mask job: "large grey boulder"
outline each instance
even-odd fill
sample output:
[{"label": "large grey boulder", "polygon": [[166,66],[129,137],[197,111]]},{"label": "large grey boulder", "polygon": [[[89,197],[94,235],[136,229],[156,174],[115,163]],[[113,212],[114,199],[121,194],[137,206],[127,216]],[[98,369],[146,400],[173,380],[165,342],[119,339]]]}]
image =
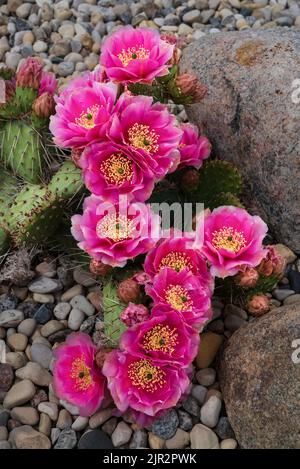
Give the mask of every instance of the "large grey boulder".
[{"label": "large grey boulder", "polygon": [[229,420],[239,443],[243,448],[300,448],[300,303],[276,309],[259,319],[255,319],[247,325],[242,327],[231,336],[220,358],[219,378]]},{"label": "large grey boulder", "polygon": [[248,208],[263,217],[278,240],[285,243],[295,251],[300,253],[300,104],[292,100],[293,91],[297,99],[297,84],[294,80],[300,79],[300,30],[285,30],[279,28],[275,30],[266,30],[212,34],[190,45],[185,50],[181,64],[181,70],[195,73],[202,82],[208,86],[209,91],[201,103],[188,106],[187,110],[189,118],[202,127],[213,143],[213,148],[217,156],[234,163],[242,170],[245,181],[245,201]]}]

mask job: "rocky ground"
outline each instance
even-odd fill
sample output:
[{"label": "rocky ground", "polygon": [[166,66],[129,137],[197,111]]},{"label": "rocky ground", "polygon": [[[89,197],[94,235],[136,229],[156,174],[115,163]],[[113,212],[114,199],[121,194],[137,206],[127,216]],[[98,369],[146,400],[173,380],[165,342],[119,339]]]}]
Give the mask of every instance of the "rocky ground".
[{"label": "rocky ground", "polygon": [[[218,381],[216,358],[219,349],[234,332],[249,321],[247,312],[232,304],[225,305],[216,297],[213,305],[214,317],[202,335],[191,393],[183,403],[147,429],[142,429],[125,416],[116,419],[113,408],[103,409],[89,419],[78,416],[77,409],[56,398],[51,387],[52,348],[64,340],[67,334],[77,330],[89,332],[97,343],[101,338],[103,325],[101,319],[101,289],[93,276],[72,265],[63,258],[55,259],[40,253],[23,269],[2,269],[0,284],[0,359],[6,357],[6,363],[0,364],[0,448],[87,448],[113,447],[148,448],[237,448],[238,443],[228,420]],[[23,58],[34,55],[42,57],[48,70],[55,72],[63,81],[85,70],[93,70],[98,63],[101,44],[104,37],[118,25],[127,24],[155,27],[166,33],[176,33],[188,43],[207,34],[225,31],[278,27],[300,27],[300,8],[297,1],[291,0],[190,0],[186,2],[179,0],[147,0],[119,2],[114,0],[64,0],[57,2],[42,0],[23,2],[19,0],[0,0],[0,61],[15,69]],[[287,248],[282,246],[282,252],[288,262],[287,271],[278,288],[273,292],[271,302],[273,308],[300,302],[300,260]],[[181,120],[186,118],[184,108],[175,108]],[[25,274],[25,284],[19,280]]]},{"label": "rocky ground", "polygon": [[[174,449],[190,447],[194,449],[201,448],[236,448],[238,444],[228,420],[218,381],[215,357],[223,343],[238,329],[249,321],[258,321],[248,317],[247,312],[232,304],[225,305],[215,296],[213,303],[213,318],[202,334],[202,342],[195,363],[195,373],[190,394],[178,408],[170,411],[162,418],[155,421],[151,428],[141,429],[125,415],[121,418],[113,417],[114,409],[110,407],[101,410],[90,418],[79,417],[76,408],[56,398],[51,385],[52,350],[73,331],[81,330],[91,334],[96,344],[101,340],[103,327],[101,309],[101,286],[94,277],[62,258],[56,259],[37,254],[30,266],[23,263],[27,255],[18,252],[16,257],[22,258],[22,267],[17,259],[2,269],[0,292],[0,354],[6,358],[6,363],[0,364],[0,448],[75,448],[128,447],[133,448]],[[281,246],[281,251],[289,263],[286,274],[277,289],[273,291],[272,308],[300,302],[300,275],[296,269],[300,267],[300,261],[288,248]],[[21,285],[25,280],[26,286],[7,285],[10,281]]]},{"label": "rocky ground", "polygon": [[10,67],[15,69],[22,58],[37,55],[43,58],[47,69],[55,72],[59,77],[67,77],[75,73],[93,69],[98,63],[102,39],[118,25],[129,24],[136,26],[149,26],[159,29],[165,33],[175,33],[189,42],[210,33],[217,33],[221,30],[228,31],[263,28],[286,27],[300,27],[300,8],[298,0],[190,0],[186,2],[181,0],[141,0],[137,1],[127,0],[122,1],[110,0],[62,0],[58,2],[51,0],[33,0],[24,2],[20,0],[0,0],[0,60]]}]

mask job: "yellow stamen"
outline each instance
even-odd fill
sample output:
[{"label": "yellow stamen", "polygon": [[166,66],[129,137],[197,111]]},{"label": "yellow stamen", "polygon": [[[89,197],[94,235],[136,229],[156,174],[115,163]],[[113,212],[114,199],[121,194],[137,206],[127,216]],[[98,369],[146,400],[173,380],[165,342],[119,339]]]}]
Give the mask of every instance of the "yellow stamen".
[{"label": "yellow stamen", "polygon": [[81,113],[80,117],[75,119],[75,123],[80,126],[86,129],[91,129],[95,127],[95,122],[100,106],[96,104],[94,104]]},{"label": "yellow stamen", "polygon": [[128,368],[128,375],[131,381],[131,384],[139,389],[141,389],[151,393],[155,392],[158,389],[163,387],[166,382],[165,377],[165,373],[159,366],[151,364],[153,363],[146,359],[140,359],[131,363]]},{"label": "yellow stamen", "polygon": [[135,47],[131,47],[126,50],[122,49],[121,53],[118,54],[118,57],[122,63],[123,67],[127,67],[129,63],[133,60],[140,59],[144,60],[148,59],[150,55],[150,51],[142,46],[139,46]]},{"label": "yellow stamen", "polygon": [[155,131],[150,129],[149,125],[145,125],[136,123],[128,130],[128,136],[129,144],[135,147],[143,150],[149,153],[153,153],[157,152],[159,147],[157,143],[159,137]]},{"label": "yellow stamen", "polygon": [[193,265],[191,264],[189,256],[188,256],[183,252],[178,252],[174,251],[167,254],[160,262],[158,270],[160,271],[164,268],[166,267],[171,268],[177,272],[179,272],[183,270],[184,269],[192,270],[193,269]]},{"label": "yellow stamen", "polygon": [[101,219],[98,223],[96,227],[96,232],[99,238],[107,238],[111,239],[115,242],[130,238],[132,236],[134,228],[134,222],[123,215],[109,214]]},{"label": "yellow stamen", "polygon": [[187,290],[181,286],[179,285],[170,285],[166,288],[165,293],[165,299],[168,304],[172,306],[175,310],[183,312],[191,309],[193,305],[193,302]]},{"label": "yellow stamen", "polygon": [[85,360],[84,355],[76,358],[72,363],[70,377],[75,380],[75,386],[76,390],[81,391],[86,391],[89,387],[93,385],[93,380],[91,374],[91,368],[87,366]]},{"label": "yellow stamen", "polygon": [[127,181],[131,181],[133,176],[132,163],[128,158],[120,153],[111,155],[108,159],[101,163],[100,167],[100,171],[103,173],[106,180],[109,183],[120,185]]},{"label": "yellow stamen", "polygon": [[246,240],[244,236],[243,232],[236,230],[232,227],[224,227],[218,230],[217,230],[212,233],[212,245],[217,249],[225,249],[230,252],[237,253],[244,247],[246,246]]},{"label": "yellow stamen", "polygon": [[171,329],[168,325],[158,324],[148,331],[146,333],[143,338],[143,346],[145,350],[154,351],[161,351],[168,354],[172,355],[178,342],[178,334],[176,328]]}]

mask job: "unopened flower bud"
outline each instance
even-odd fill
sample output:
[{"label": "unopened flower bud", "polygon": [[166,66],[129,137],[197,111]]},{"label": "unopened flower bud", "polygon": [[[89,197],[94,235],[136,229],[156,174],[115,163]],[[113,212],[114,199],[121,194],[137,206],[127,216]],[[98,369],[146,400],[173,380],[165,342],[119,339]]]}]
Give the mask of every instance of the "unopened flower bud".
[{"label": "unopened flower bud", "polygon": [[247,308],[249,313],[254,316],[257,317],[261,316],[265,314],[270,310],[269,299],[264,295],[255,295],[248,303]]},{"label": "unopened flower bud", "polygon": [[145,285],[152,281],[150,275],[143,271],[140,271],[133,275],[133,280],[134,280],[140,285]]},{"label": "unopened flower bud", "polygon": [[138,283],[134,280],[132,279],[126,279],[119,284],[118,289],[118,295],[121,301],[125,302],[126,303],[133,302],[137,302],[140,298],[140,287]]},{"label": "unopened flower bud", "polygon": [[39,89],[42,73],[43,64],[39,59],[35,58],[27,58],[22,64],[19,69],[16,75],[16,86],[24,88],[31,88],[37,90]]},{"label": "unopened flower bud", "polygon": [[46,92],[36,98],[36,99],[33,103],[32,108],[36,115],[41,118],[47,118],[54,114],[55,110],[55,102],[53,97],[54,96]]},{"label": "unopened flower bud", "polygon": [[135,304],[130,302],[128,306],[123,311],[120,316],[121,321],[125,323],[127,327],[131,327],[148,319],[149,317],[149,312],[147,308],[143,305],[141,304]]},{"label": "unopened flower bud", "polygon": [[109,353],[114,349],[111,348],[101,348],[96,354],[94,360],[97,366],[98,366],[101,370],[103,366],[107,355]]},{"label": "unopened flower bud", "polygon": [[194,75],[186,73],[185,74],[179,75],[176,80],[176,84],[182,94],[191,97],[194,103],[202,100],[208,90],[206,86],[199,82],[198,78]]},{"label": "unopened flower bud", "polygon": [[181,181],[181,186],[186,192],[190,192],[198,188],[200,178],[199,176],[199,172],[195,169],[188,169],[183,175]]},{"label": "unopened flower bud", "polygon": [[89,269],[91,273],[99,276],[105,276],[112,271],[112,267],[98,260],[94,259],[92,259],[89,266]]},{"label": "unopened flower bud", "polygon": [[245,269],[245,271],[237,275],[236,280],[237,285],[238,285],[244,288],[254,288],[257,283],[259,276],[259,274],[255,268],[249,267]]},{"label": "unopened flower bud", "polygon": [[278,254],[276,252],[273,246],[268,246],[267,253],[266,257],[262,260],[257,269],[261,274],[267,277],[273,275],[279,278],[281,277],[284,271],[286,266],[286,262],[284,258]]}]

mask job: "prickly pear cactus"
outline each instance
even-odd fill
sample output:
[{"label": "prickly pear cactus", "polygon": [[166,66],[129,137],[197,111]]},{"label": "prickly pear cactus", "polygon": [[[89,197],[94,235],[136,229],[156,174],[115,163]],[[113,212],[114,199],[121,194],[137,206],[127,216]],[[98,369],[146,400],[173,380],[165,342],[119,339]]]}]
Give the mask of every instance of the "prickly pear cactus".
[{"label": "prickly pear cactus", "polygon": [[41,182],[44,163],[41,141],[39,133],[31,126],[19,120],[6,122],[2,129],[1,134],[2,145],[1,146],[1,159],[2,163],[6,168],[11,169],[13,173],[21,177],[26,181],[35,184]]},{"label": "prickly pear cactus", "polygon": [[57,227],[57,220],[61,219],[63,212],[62,207],[56,197],[43,186],[35,185],[25,185],[15,199],[13,204],[7,212],[2,227],[5,231],[9,233],[12,240],[16,246],[29,245],[36,245],[44,244],[53,234]]},{"label": "prickly pear cactus", "polygon": [[121,301],[118,296],[117,292],[117,288],[111,279],[105,283],[103,289],[103,309],[105,328],[105,334],[109,341],[109,346],[114,347],[118,347],[120,337],[122,333],[126,330],[126,326],[120,319],[120,315],[125,308],[126,308],[126,304]]},{"label": "prickly pear cactus", "polygon": [[56,197],[61,198],[65,200],[70,200],[81,192],[83,188],[83,183],[80,169],[76,167],[71,160],[63,163],[61,167],[53,177],[48,185],[48,190],[53,193]]},{"label": "prickly pear cactus", "polygon": [[212,209],[220,205],[241,205],[238,197],[241,191],[242,183],[242,178],[237,168],[228,162],[216,160],[206,162],[199,172],[199,185],[191,194],[192,199],[197,202],[203,202],[205,206]]}]

